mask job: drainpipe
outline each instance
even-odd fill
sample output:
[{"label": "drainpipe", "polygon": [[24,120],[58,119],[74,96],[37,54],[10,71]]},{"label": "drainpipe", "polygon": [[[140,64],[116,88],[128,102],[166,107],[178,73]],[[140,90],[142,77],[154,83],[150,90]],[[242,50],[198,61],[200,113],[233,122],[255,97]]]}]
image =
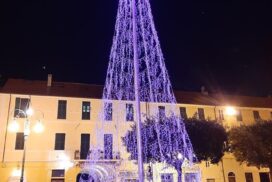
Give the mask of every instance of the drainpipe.
[{"label": "drainpipe", "polygon": [[215,121],[217,121],[217,117],[216,110],[217,106],[215,104],[214,109]]},{"label": "drainpipe", "polygon": [[11,99],[11,94],[9,94],[9,99],[8,110],[7,114],[8,113],[6,124],[5,133],[4,143],[3,152],[2,159],[2,163],[4,163],[5,159],[6,144],[7,137],[8,127],[10,117],[10,113]]},{"label": "drainpipe", "polygon": [[226,182],[225,175],[224,167],[223,160],[222,158],[221,161],[222,171],[223,177],[223,181]]},{"label": "drainpipe", "polygon": [[[220,161],[221,163],[222,171],[223,177],[223,181],[226,182],[225,175],[224,166],[222,157]],[[215,121],[217,121],[216,108],[218,106],[215,105],[214,109]]]}]

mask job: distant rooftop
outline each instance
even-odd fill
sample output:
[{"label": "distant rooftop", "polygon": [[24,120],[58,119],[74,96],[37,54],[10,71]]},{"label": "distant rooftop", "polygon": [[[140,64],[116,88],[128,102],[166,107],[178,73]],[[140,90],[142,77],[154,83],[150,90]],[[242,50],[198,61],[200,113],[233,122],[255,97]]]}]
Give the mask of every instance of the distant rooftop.
[{"label": "distant rooftop", "polygon": [[[84,84],[80,83],[58,82],[51,82],[50,86],[48,86],[48,81],[36,81],[20,79],[8,79],[4,86],[1,88],[0,92],[3,93],[30,95],[53,96],[71,97],[84,98],[94,98],[98,99],[102,98],[103,87],[102,85]],[[228,105],[242,107],[253,107],[268,108],[272,108],[272,98],[264,97],[239,96],[237,95],[211,94],[200,92],[195,92],[175,91],[175,95],[178,103],[185,104],[207,105],[216,106],[223,106]]]},{"label": "distant rooftop", "polygon": [[46,81],[27,80],[21,79],[8,79],[7,81],[0,91],[0,92],[5,93],[20,94],[33,95],[56,96],[71,97],[92,98],[102,98],[102,96],[103,86],[99,85],[94,85],[78,83],[60,82],[52,82],[51,86],[47,86],[48,82]]}]

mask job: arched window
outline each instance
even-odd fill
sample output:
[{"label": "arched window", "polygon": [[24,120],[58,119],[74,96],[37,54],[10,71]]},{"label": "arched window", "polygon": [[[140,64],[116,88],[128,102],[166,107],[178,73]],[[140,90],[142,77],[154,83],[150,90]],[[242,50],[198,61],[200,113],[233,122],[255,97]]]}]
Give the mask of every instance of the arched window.
[{"label": "arched window", "polygon": [[236,182],[235,174],[233,172],[229,172],[228,175],[228,181],[231,182]]}]

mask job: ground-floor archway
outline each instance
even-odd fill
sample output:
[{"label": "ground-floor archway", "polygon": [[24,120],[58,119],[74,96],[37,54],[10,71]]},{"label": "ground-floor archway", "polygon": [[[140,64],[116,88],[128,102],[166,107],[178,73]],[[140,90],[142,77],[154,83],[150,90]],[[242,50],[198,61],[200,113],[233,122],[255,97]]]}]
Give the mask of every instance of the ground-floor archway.
[{"label": "ground-floor archway", "polygon": [[115,181],[115,173],[114,166],[110,164],[90,164],[90,166],[85,166],[76,177],[76,182],[110,182]]},{"label": "ground-floor archway", "polygon": [[91,175],[87,173],[80,173],[77,175],[76,182],[86,182],[84,181],[91,182],[100,182],[97,178],[97,180]]}]

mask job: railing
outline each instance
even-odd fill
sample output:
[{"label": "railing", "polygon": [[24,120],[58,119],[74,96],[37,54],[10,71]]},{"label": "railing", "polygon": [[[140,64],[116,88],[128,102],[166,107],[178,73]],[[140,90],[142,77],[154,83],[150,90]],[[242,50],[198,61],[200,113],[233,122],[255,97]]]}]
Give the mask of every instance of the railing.
[{"label": "railing", "polygon": [[74,156],[74,160],[80,160],[97,161],[103,161],[107,160],[108,161],[115,160],[119,160],[121,159],[120,152],[114,151],[111,153],[107,155],[105,155],[104,151],[100,150],[91,150],[86,153],[82,156],[87,156],[86,158],[81,156],[80,150],[75,150]]}]

